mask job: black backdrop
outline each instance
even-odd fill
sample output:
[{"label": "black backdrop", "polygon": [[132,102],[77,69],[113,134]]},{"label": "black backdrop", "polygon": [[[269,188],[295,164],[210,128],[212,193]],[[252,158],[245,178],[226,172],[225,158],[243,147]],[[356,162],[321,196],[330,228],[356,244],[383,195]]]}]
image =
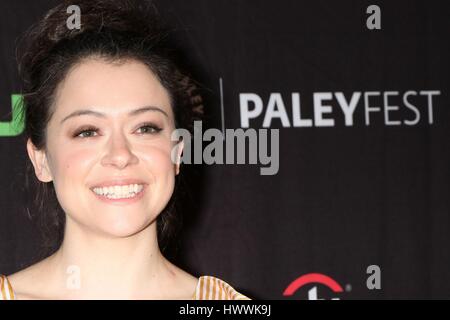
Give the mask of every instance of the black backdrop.
[{"label": "black backdrop", "polygon": [[[450,298],[450,154],[449,149],[450,18],[444,1],[320,1],[192,0],[187,1],[157,1],[160,11],[176,27],[180,45],[186,49],[189,63],[208,93],[205,106],[211,126],[221,128],[222,120],[227,128],[241,128],[243,123],[239,98],[242,93],[256,93],[263,102],[263,113],[249,122],[251,128],[261,128],[271,95],[280,93],[289,123],[274,118],[269,127],[280,129],[280,160],[278,174],[262,177],[259,165],[195,165],[191,191],[194,202],[184,211],[185,223],[176,262],[192,273],[214,275],[222,278],[253,298],[266,299],[306,299],[316,286],[318,297],[347,299],[426,298]],[[39,245],[36,229],[22,211],[27,197],[22,186],[27,158],[22,137],[0,136],[0,273],[10,274],[32,263]],[[11,121],[11,95],[20,91],[14,56],[15,39],[57,1],[4,0],[0,2],[0,121]],[[323,284],[307,284],[289,297],[282,294],[288,285],[300,276],[318,272],[333,279],[344,289],[338,294]],[[351,125],[347,125],[337,95],[341,91],[348,102],[355,93],[361,92]],[[323,118],[334,119],[334,125],[322,126],[314,117],[318,93],[329,93],[321,104],[332,106]],[[310,127],[294,126],[291,93],[300,93],[302,118],[313,119]],[[381,30],[369,30],[366,25],[368,5],[377,4],[381,10]],[[370,290],[366,285],[366,268],[371,265],[379,265],[381,273],[381,289]],[[380,93],[368,98],[371,107],[379,107],[381,111],[370,111],[367,119],[364,97],[369,92]],[[224,118],[221,114],[219,78],[223,80]],[[417,108],[408,107],[405,99]],[[399,108],[386,111],[391,105]]]}]

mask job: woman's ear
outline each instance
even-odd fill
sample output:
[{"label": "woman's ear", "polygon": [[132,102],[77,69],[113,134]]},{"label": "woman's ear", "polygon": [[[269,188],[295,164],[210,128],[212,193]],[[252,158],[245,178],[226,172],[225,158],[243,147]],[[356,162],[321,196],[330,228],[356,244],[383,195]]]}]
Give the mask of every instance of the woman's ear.
[{"label": "woman's ear", "polygon": [[29,138],[27,141],[27,149],[28,155],[33,165],[35,172],[36,176],[40,181],[45,182],[49,182],[53,180],[50,169],[48,165],[48,160],[45,151],[37,150]]},{"label": "woman's ear", "polygon": [[176,148],[176,156],[175,169],[176,175],[178,175],[180,171],[181,159],[184,147],[184,142],[182,138],[180,138],[180,140],[177,144],[175,148]]}]

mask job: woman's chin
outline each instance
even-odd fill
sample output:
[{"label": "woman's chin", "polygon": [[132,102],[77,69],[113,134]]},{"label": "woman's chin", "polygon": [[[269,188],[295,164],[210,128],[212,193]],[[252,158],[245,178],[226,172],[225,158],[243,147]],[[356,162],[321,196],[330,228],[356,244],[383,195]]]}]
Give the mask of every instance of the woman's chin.
[{"label": "woman's chin", "polygon": [[148,227],[150,223],[146,221],[132,221],[120,219],[119,221],[108,221],[108,223],[104,223],[99,226],[101,233],[108,237],[115,238],[124,238],[132,236],[142,231]]}]

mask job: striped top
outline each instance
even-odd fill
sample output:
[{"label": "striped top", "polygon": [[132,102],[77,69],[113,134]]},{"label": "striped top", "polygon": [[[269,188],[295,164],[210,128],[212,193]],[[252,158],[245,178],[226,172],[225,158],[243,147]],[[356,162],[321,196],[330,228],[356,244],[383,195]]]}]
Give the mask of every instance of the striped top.
[{"label": "striped top", "polygon": [[242,294],[237,291],[226,282],[218,278],[211,276],[200,276],[194,295],[192,299],[195,300],[249,300],[251,299]]},{"label": "striped top", "polygon": [[0,275],[0,300],[15,300],[15,295],[13,291],[12,287],[6,276],[2,275]]},{"label": "striped top", "polygon": [[[192,300],[249,300],[251,299],[235,290],[234,288],[224,281],[218,278],[211,276],[201,276],[198,281],[197,286],[195,292],[192,297]],[[16,298],[12,287],[9,281],[6,276],[0,274],[0,300],[16,300]]]}]

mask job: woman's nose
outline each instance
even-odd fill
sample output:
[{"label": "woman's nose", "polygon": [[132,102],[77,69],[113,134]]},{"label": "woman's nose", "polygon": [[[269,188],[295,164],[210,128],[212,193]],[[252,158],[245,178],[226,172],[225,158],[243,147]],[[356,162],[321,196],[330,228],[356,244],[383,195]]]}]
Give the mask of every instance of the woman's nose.
[{"label": "woman's nose", "polygon": [[123,134],[119,133],[112,136],[108,142],[107,148],[107,152],[102,159],[102,165],[109,166],[109,165],[114,166],[120,169],[127,167],[129,165],[137,163],[138,159],[134,154],[126,138]]}]

